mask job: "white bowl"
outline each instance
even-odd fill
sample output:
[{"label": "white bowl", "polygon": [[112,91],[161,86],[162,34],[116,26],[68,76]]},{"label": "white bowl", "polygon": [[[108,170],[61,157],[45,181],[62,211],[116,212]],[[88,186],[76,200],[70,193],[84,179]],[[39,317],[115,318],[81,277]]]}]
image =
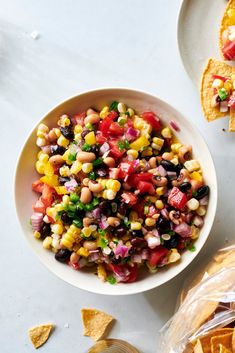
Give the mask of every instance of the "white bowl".
[{"label": "white bowl", "polygon": [[215,170],[211,155],[206,144],[195,127],[177,111],[167,103],[149,94],[143,92],[127,89],[112,88],[110,89],[101,89],[87,92],[71,98],[60,104],[48,113],[38,124],[43,122],[51,127],[55,126],[56,122],[61,114],[66,113],[71,114],[84,111],[91,106],[98,109],[114,100],[125,102],[128,106],[132,107],[138,112],[151,110],[155,112],[166,125],[172,119],[177,121],[182,130],[175,135],[185,144],[192,144],[194,156],[199,159],[204,173],[205,181],[209,186],[211,191],[208,210],[205,219],[205,223],[196,242],[196,251],[192,252],[188,251],[183,254],[181,262],[162,270],[155,274],[146,274],[134,283],[113,285],[100,281],[95,275],[80,271],[75,271],[70,267],[64,264],[57,262],[54,258],[54,254],[44,249],[41,242],[35,239],[29,222],[32,211],[32,205],[37,198],[37,195],[31,191],[31,185],[38,177],[34,167],[36,156],[38,149],[35,143],[36,139],[36,126],[30,134],[21,152],[17,166],[15,180],[15,201],[18,217],[25,237],[33,250],[45,266],[56,275],[65,281],[81,289],[96,293],[110,295],[121,295],[139,293],[159,286],[173,278],[186,268],[197,255],[203,246],[210,232],[213,222],[216,210],[217,200],[217,183]]}]

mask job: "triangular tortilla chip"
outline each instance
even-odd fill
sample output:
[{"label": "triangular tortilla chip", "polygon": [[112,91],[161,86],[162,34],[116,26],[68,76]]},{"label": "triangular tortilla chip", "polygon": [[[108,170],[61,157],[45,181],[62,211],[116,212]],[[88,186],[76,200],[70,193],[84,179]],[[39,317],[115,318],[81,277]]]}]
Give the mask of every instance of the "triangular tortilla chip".
[{"label": "triangular tortilla chip", "polygon": [[233,71],[233,68],[225,63],[216,60],[211,58],[209,59],[205,69],[204,70],[202,75],[200,93],[201,104],[206,118],[209,122],[221,117],[229,115],[229,112],[221,113],[217,107],[212,107],[211,102],[214,92],[212,86],[213,80],[212,75],[219,75],[227,77],[230,77]]},{"label": "triangular tortilla chip", "polygon": [[233,329],[232,342],[232,352],[235,353],[235,328]]},{"label": "triangular tortilla chip", "polygon": [[231,349],[232,345],[232,339],[233,333],[226,333],[228,334],[219,335],[211,338],[211,352],[214,353],[219,353],[220,349],[219,345],[222,344],[225,348],[230,349]]},{"label": "triangular tortilla chip", "polygon": [[36,349],[43,345],[48,339],[50,334],[53,327],[53,324],[49,323],[47,324],[40,325],[30,328],[28,331],[30,340]]},{"label": "triangular tortilla chip", "polygon": [[210,353],[211,351],[211,339],[215,337],[222,336],[228,334],[232,335],[233,329],[231,328],[220,328],[222,329],[218,329],[210,331],[208,334],[202,337],[200,337],[200,341],[201,345],[203,348],[203,353]]},{"label": "triangular tortilla chip", "polygon": [[194,353],[204,353],[204,352],[200,339],[198,339],[196,345],[194,347]]},{"label": "triangular tortilla chip", "polygon": [[219,353],[231,353],[233,352],[229,349],[228,349],[221,344],[219,344]]},{"label": "triangular tortilla chip", "polygon": [[229,131],[231,132],[235,132],[235,109],[230,109],[230,114],[229,127]]},{"label": "triangular tortilla chip", "polygon": [[94,341],[98,341],[100,339],[104,336],[106,332],[108,327],[113,320],[112,316],[101,311],[94,309],[83,309],[81,310],[84,329],[84,335],[87,336],[91,337]]},{"label": "triangular tortilla chip", "polygon": [[219,45],[222,57],[224,58],[222,51],[223,46],[223,42],[222,38],[224,30],[225,30],[231,25],[230,20],[228,14],[228,10],[233,9],[235,9],[235,0],[230,0],[227,5],[221,22],[219,34]]}]

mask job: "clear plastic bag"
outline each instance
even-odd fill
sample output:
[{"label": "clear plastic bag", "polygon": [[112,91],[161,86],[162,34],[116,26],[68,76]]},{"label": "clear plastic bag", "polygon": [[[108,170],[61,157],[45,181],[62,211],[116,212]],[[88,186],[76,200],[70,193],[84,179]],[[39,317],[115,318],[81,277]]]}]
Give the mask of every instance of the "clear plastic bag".
[{"label": "clear plastic bag", "polygon": [[179,305],[175,314],[162,329],[160,333],[161,341],[161,353],[172,353],[193,352],[195,342],[200,338],[210,333],[216,329],[229,326],[235,319],[235,245],[219,250],[214,256],[212,260],[201,273],[199,273],[192,281],[188,280],[185,284],[179,298]]}]

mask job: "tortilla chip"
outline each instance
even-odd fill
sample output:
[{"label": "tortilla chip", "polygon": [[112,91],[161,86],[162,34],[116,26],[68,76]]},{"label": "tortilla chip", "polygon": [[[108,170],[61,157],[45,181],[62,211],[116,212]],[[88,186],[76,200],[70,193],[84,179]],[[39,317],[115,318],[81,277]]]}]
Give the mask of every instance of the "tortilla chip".
[{"label": "tortilla chip", "polygon": [[48,339],[50,334],[53,327],[53,324],[49,323],[47,324],[40,325],[30,328],[28,331],[29,337],[32,343],[36,349],[43,345]]},{"label": "tortilla chip", "polygon": [[214,94],[214,91],[212,87],[213,80],[212,75],[231,76],[233,69],[232,67],[223,62],[218,61],[214,59],[210,58],[202,75],[200,93],[201,104],[206,118],[209,122],[221,117],[227,116],[230,113],[221,113],[217,107],[211,107],[211,101]]},{"label": "tortilla chip", "polygon": [[221,344],[219,344],[219,353],[232,353],[232,351],[228,349]]},{"label": "tortilla chip", "polygon": [[229,131],[231,132],[235,132],[235,109],[230,109],[230,114],[229,127]]},{"label": "tortilla chip", "polygon": [[220,348],[219,345],[222,344],[225,348],[230,349],[231,349],[232,345],[232,339],[233,333],[228,333],[226,334],[220,335],[212,337],[211,340],[211,352],[214,353],[218,353],[220,352]]},{"label": "tortilla chip", "polygon": [[232,342],[232,352],[235,353],[235,328],[233,329]]},{"label": "tortilla chip", "polygon": [[84,329],[84,336],[88,336],[90,337],[95,341],[97,341],[103,337],[107,331],[108,327],[113,320],[112,316],[107,314],[104,312],[94,309],[83,309],[81,310]]},{"label": "tortilla chip", "polygon": [[211,351],[211,339],[215,337],[226,336],[224,335],[228,334],[232,335],[233,329],[231,328],[220,328],[222,329],[218,329],[210,331],[208,334],[202,337],[200,337],[200,342],[203,349],[203,353],[210,353]]},{"label": "tortilla chip", "polygon": [[200,339],[198,339],[196,345],[194,347],[194,353],[204,353],[204,352]]},{"label": "tortilla chip", "polygon": [[227,11],[231,9],[235,9],[235,0],[230,0],[227,5],[221,22],[219,33],[219,45],[222,57],[224,58],[222,51],[223,45],[222,35],[224,30],[227,29],[228,26],[231,25],[229,21],[228,13]]}]

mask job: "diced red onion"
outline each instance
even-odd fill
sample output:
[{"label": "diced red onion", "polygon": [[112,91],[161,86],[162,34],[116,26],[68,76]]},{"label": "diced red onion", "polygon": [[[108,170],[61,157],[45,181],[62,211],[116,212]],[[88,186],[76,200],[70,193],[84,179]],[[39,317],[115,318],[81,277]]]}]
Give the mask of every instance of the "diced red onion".
[{"label": "diced red onion", "polygon": [[180,131],[180,127],[179,126],[175,120],[171,120],[169,123],[169,124],[175,131],[179,132]]},{"label": "diced red onion", "polygon": [[77,145],[75,144],[71,144],[69,149],[71,154],[73,154],[77,153],[79,149]]},{"label": "diced red onion", "polygon": [[101,216],[101,211],[99,207],[96,208],[92,211],[91,212],[92,218],[99,219]]},{"label": "diced red onion", "polygon": [[115,255],[118,257],[121,256],[119,257],[123,258],[128,256],[129,248],[127,246],[123,245],[118,245],[115,251]]},{"label": "diced red onion", "polygon": [[153,229],[151,232],[155,237],[159,237],[160,236],[158,230],[157,229]]},{"label": "diced red onion", "polygon": [[192,212],[188,212],[190,213],[186,214],[185,219],[186,223],[191,223],[192,217],[193,217],[193,213]]},{"label": "diced red onion", "polygon": [[78,262],[79,266],[79,268],[85,267],[87,264],[87,259],[83,257],[81,257]]},{"label": "diced red onion", "polygon": [[141,254],[136,254],[131,257],[131,261],[134,263],[141,263],[142,262],[142,258]]},{"label": "diced red onion", "polygon": [[43,152],[43,153],[50,154],[51,152],[51,146],[49,145],[45,146],[42,146],[41,149]]},{"label": "diced red onion", "polygon": [[148,237],[147,240],[148,246],[150,249],[154,249],[155,248],[161,244],[160,237],[152,236],[153,237]]},{"label": "diced red onion", "polygon": [[167,173],[168,177],[172,180],[177,179],[177,173],[172,171],[168,171]]},{"label": "diced red onion", "polygon": [[197,216],[194,217],[193,222],[192,220],[193,225],[198,226],[196,227],[200,228],[204,225],[204,221],[202,217],[197,215]]},{"label": "diced red onion", "polygon": [[102,155],[107,152],[109,151],[110,147],[108,143],[106,142],[104,142],[100,148],[100,152]]},{"label": "diced red onion", "polygon": [[139,159],[136,159],[134,162],[134,168],[137,168],[138,167],[140,162]]},{"label": "diced red onion", "polygon": [[159,174],[163,177],[164,177],[168,174],[167,173],[163,166],[161,165],[159,165],[158,170]]},{"label": "diced red onion", "polygon": [[147,249],[143,249],[141,253],[141,256],[143,260],[148,260],[150,256],[149,250]]},{"label": "diced red onion", "polygon": [[183,222],[182,223],[173,227],[174,231],[182,237],[184,238],[185,237],[190,237],[192,233],[191,227],[187,224],[188,223]]},{"label": "diced red onion", "polygon": [[142,227],[141,229],[143,234],[144,234],[144,235],[148,233],[148,230],[146,228]]},{"label": "diced red onion", "polygon": [[89,263],[90,262],[94,262],[98,260],[99,258],[99,251],[97,252],[95,252],[91,253],[90,251],[90,254],[88,258]]},{"label": "diced red onion", "polygon": [[100,225],[99,223],[101,229],[106,229],[109,225],[107,221],[107,217],[104,217],[104,215],[101,219]]},{"label": "diced red onion", "polygon": [[40,231],[41,226],[43,221],[43,217],[44,217],[42,213],[34,212],[36,213],[33,213],[31,217],[31,221],[32,229],[35,231]]},{"label": "diced red onion", "polygon": [[163,208],[160,212],[162,216],[168,219],[169,219],[169,214],[167,209],[165,208]]},{"label": "diced red onion", "polygon": [[221,101],[220,104],[220,112],[224,113],[228,111],[228,102],[226,101]]},{"label": "diced red onion", "polygon": [[130,272],[127,267],[114,266],[113,268],[113,272],[118,282],[125,282],[128,278],[130,274]]},{"label": "diced red onion", "polygon": [[72,192],[76,190],[75,189],[78,185],[75,179],[71,179],[71,180],[67,182],[66,181],[64,185],[66,189],[68,192]]},{"label": "diced red onion", "polygon": [[208,196],[204,196],[203,198],[199,200],[199,202],[201,206],[205,206],[208,205],[209,199],[209,197]]},{"label": "diced red onion", "polygon": [[131,141],[135,139],[139,136],[139,131],[131,127],[130,126],[127,130],[126,135],[125,133],[125,138],[129,141]]}]

